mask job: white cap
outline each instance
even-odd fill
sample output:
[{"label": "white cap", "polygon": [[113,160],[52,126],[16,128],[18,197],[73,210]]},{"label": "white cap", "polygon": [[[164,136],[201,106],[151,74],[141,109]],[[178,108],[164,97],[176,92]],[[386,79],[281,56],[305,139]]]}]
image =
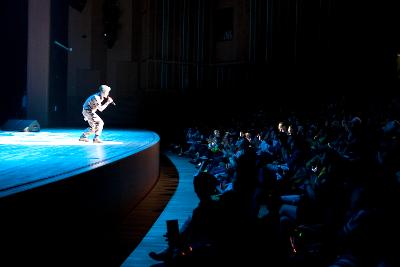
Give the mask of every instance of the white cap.
[{"label": "white cap", "polygon": [[106,85],[100,85],[99,87],[99,91],[104,93],[105,92],[109,92],[111,89],[112,88]]}]

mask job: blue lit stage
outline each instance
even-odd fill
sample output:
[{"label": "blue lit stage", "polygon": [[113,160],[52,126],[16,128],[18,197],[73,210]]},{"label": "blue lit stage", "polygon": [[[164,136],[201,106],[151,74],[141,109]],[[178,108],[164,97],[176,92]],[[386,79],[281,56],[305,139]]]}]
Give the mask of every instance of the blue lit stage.
[{"label": "blue lit stage", "polygon": [[132,130],[104,130],[102,137],[104,143],[100,144],[96,144],[78,141],[80,135],[83,130],[69,129],[42,129],[42,132],[10,132],[0,131],[0,197],[70,177],[119,160],[151,147],[159,142],[159,137],[156,133],[148,131]]},{"label": "blue lit stage", "polygon": [[2,254],[4,262],[8,262],[13,266],[37,265],[44,266],[59,266],[62,258],[64,266],[89,265],[107,266],[107,262],[114,260],[106,258],[114,242],[113,236],[118,226],[136,205],[152,190],[159,178],[160,137],[152,131],[106,129],[102,136],[104,143],[98,144],[77,141],[83,129],[43,129],[39,132],[0,132],[0,229],[0,245],[3,249]]}]

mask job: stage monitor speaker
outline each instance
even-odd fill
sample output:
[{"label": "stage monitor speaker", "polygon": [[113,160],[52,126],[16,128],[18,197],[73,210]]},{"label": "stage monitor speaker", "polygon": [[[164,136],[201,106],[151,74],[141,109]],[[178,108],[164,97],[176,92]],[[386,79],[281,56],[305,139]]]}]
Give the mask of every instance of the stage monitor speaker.
[{"label": "stage monitor speaker", "polygon": [[39,132],[40,130],[40,126],[37,120],[24,120],[14,119],[10,119],[2,126],[2,130],[5,131],[10,131],[29,132]]}]

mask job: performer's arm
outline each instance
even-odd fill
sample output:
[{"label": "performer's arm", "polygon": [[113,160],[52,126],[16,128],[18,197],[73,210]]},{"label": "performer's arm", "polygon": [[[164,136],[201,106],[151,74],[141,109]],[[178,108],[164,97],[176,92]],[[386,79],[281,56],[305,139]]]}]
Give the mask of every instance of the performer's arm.
[{"label": "performer's arm", "polygon": [[108,105],[112,102],[113,102],[112,98],[110,97],[108,97],[108,98],[104,105],[102,105],[100,104],[98,108],[98,110],[102,112],[105,108],[107,108]]}]

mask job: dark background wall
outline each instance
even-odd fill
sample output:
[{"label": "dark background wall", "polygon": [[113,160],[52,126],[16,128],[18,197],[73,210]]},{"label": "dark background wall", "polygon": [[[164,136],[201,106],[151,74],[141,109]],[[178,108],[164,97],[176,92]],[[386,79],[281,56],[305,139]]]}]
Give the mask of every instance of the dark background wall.
[{"label": "dark background wall", "polygon": [[0,77],[2,94],[0,98],[0,124],[10,117],[23,116],[20,113],[21,101],[24,91],[26,88],[26,71],[27,49],[27,0],[15,1],[8,0],[1,3],[0,12],[0,34],[2,40],[0,43],[1,58]]},{"label": "dark background wall", "polygon": [[[64,126],[84,127],[80,114],[81,102],[103,82],[113,86],[112,94],[118,104],[116,108],[107,110],[103,115],[107,127],[145,127],[161,132],[167,132],[191,122],[215,115],[223,117],[259,106],[275,111],[281,106],[300,109],[327,98],[356,93],[369,99],[386,93],[389,99],[398,87],[398,63],[400,25],[398,4],[367,1],[313,0],[220,0],[216,1],[206,0],[193,1],[185,0],[130,1],[126,0],[53,1],[51,11],[51,41],[58,39],[74,49],[70,54],[51,44],[49,84],[49,126]],[[16,115],[26,82],[27,1],[14,1],[8,0],[3,2],[1,31],[8,41],[2,43],[2,79],[5,96],[2,100],[0,122]],[[368,96],[365,92],[367,85],[374,88]]]},{"label": "dark background wall", "polygon": [[[66,124],[67,90],[67,68],[68,60],[67,56],[68,52],[65,48],[56,44],[60,44],[67,47],[68,45],[68,11],[69,5],[68,0],[52,0],[51,5],[51,20],[50,37],[51,43],[50,50],[49,97],[49,107],[48,111],[49,115],[49,120],[54,128],[56,126],[61,127]],[[75,4],[76,1],[69,1]]]}]

